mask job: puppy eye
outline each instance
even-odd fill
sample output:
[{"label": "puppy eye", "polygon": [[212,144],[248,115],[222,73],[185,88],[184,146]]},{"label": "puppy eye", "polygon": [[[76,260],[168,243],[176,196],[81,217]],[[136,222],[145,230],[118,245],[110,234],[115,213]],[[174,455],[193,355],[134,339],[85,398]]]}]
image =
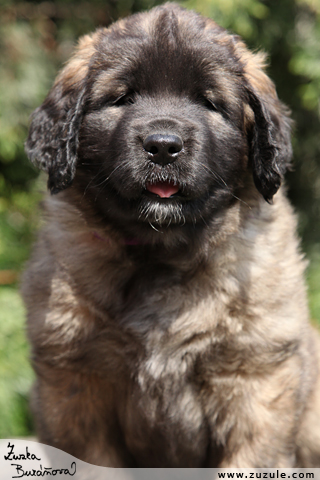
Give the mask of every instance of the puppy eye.
[{"label": "puppy eye", "polygon": [[221,113],[221,108],[215,103],[211,100],[205,97],[202,97],[202,104],[208,109],[212,111],[219,112]]},{"label": "puppy eye", "polygon": [[199,99],[202,105],[206,107],[209,111],[216,112],[222,115],[226,120],[230,120],[230,117],[227,108],[226,104],[221,100],[214,101],[209,98],[203,96]]},{"label": "puppy eye", "polygon": [[134,93],[132,92],[129,93],[120,95],[118,98],[111,102],[112,105],[115,106],[131,105],[135,103],[134,100]]}]

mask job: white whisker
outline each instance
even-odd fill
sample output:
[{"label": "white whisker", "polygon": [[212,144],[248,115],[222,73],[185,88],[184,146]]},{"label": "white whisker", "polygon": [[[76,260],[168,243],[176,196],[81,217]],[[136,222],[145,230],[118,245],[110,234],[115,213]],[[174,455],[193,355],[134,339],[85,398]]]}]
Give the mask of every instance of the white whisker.
[{"label": "white whisker", "polygon": [[250,209],[251,209],[250,205],[249,205],[243,200],[238,197],[233,193],[228,185],[224,179],[217,173],[213,171],[206,165],[202,163],[200,165],[203,167],[217,179],[221,181],[226,188],[227,186],[228,191],[234,198],[238,200],[245,205]]},{"label": "white whisker", "polygon": [[153,229],[159,233],[164,233],[160,231],[155,227],[154,226],[150,221],[148,222]]}]

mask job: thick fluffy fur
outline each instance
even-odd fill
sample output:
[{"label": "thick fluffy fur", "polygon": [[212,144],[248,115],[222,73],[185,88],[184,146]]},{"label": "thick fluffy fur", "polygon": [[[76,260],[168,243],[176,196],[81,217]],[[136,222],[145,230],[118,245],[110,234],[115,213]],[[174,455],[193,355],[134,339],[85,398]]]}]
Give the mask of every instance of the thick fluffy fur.
[{"label": "thick fluffy fur", "polygon": [[[231,35],[211,21],[170,3],[131,17],[81,39],[75,55],[61,72],[43,105],[35,111],[26,148],[30,158],[49,173],[49,187],[54,195],[45,201],[46,225],[42,230],[22,286],[28,313],[28,331],[32,346],[32,358],[37,377],[33,401],[40,440],[92,463],[105,466],[174,467],[269,467],[320,466],[320,399],[317,336],[309,324],[303,272],[304,266],[296,236],[296,219],[279,183],[291,159],[290,126],[286,110],[278,100],[273,84],[263,71],[263,56],[250,53],[239,38]],[[175,150],[157,161],[155,151],[146,146],[153,134],[175,140]],[[151,189],[177,186],[174,196],[159,197]]]}]

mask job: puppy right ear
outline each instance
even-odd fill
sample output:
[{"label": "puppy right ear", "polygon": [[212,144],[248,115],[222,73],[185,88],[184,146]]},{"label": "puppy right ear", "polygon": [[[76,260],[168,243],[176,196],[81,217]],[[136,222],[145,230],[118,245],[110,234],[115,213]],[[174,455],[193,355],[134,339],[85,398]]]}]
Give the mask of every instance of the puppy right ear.
[{"label": "puppy right ear", "polygon": [[42,106],[35,110],[33,114],[28,138],[25,144],[25,150],[29,158],[35,165],[49,174],[48,183],[48,187],[53,194],[58,192],[66,188],[72,183],[75,173],[77,159],[78,133],[82,117],[82,111],[84,96],[84,88],[79,94],[77,98],[76,94],[66,96],[60,95],[61,89],[55,86],[52,90]]},{"label": "puppy right ear", "polygon": [[89,69],[89,65],[95,51],[95,38],[97,34],[86,36],[80,40],[76,53],[57,78],[52,88],[44,102],[33,114],[28,137],[24,147],[29,158],[36,166],[49,174],[48,187],[53,194],[57,193],[71,185],[75,174],[77,160],[78,134],[83,114],[83,109],[86,97],[86,80]]}]

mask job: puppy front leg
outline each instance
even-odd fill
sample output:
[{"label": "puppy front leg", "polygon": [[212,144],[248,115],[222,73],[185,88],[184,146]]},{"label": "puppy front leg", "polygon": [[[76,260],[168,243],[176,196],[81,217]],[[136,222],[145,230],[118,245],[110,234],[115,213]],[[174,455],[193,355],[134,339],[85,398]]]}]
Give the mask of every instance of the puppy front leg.
[{"label": "puppy front leg", "polygon": [[[212,430],[213,444],[219,447],[220,456],[219,467],[240,468],[250,467],[261,468],[273,468],[278,467],[289,468],[295,466],[295,444],[301,410],[299,406],[300,389],[298,369],[282,368],[270,375],[260,375],[255,378],[248,378],[244,375],[228,376],[219,383],[219,395],[212,396],[211,406]],[[213,462],[209,459],[209,466],[216,466]],[[212,450],[212,458],[217,458],[216,454]]]},{"label": "puppy front leg", "polygon": [[127,467],[134,466],[133,461],[121,438],[121,433],[113,407],[114,395],[112,387],[97,377],[66,370],[46,367],[42,369],[41,376],[35,385],[32,404],[35,415],[39,440],[41,442],[60,449],[82,460],[96,465],[110,467]]},{"label": "puppy front leg", "polygon": [[236,449],[232,452],[230,448],[231,444],[227,446],[223,459],[219,465],[219,468],[291,468],[296,466],[296,458],[294,448],[292,444],[292,439],[284,436],[275,438],[272,434],[263,437],[260,433],[256,438],[247,438],[242,445],[231,445]]}]

